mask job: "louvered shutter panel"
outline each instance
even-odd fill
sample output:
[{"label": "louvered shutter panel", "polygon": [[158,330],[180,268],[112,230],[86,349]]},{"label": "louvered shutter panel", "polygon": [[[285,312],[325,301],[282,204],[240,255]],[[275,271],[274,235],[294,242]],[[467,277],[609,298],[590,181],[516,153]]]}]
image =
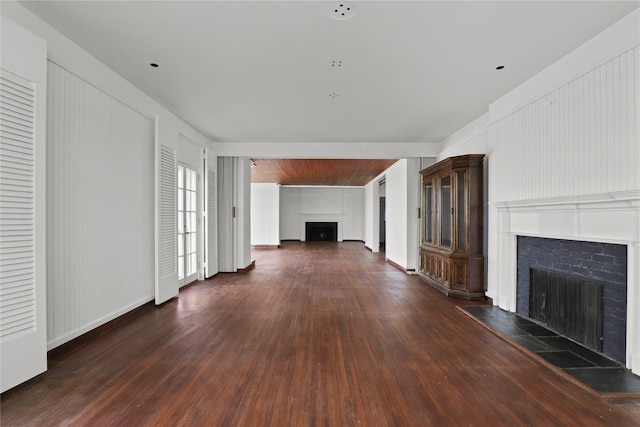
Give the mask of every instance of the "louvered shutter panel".
[{"label": "louvered shutter panel", "polygon": [[177,273],[177,187],[176,176],[177,163],[175,151],[164,146],[161,146],[160,161],[160,270],[160,276],[163,277]]},{"label": "louvered shutter panel", "polygon": [[0,342],[35,329],[36,316],[35,293],[35,101],[33,84],[4,71],[0,76]]},{"label": "louvered shutter panel", "polygon": [[224,272],[236,272],[234,251],[235,247],[234,242],[234,159],[230,157],[217,157],[218,164],[217,172],[219,184],[218,193],[218,261],[219,271]]},{"label": "louvered shutter panel", "polygon": [[207,251],[207,263],[208,267],[207,272],[208,277],[209,277],[218,272],[218,240],[217,217],[217,179],[216,170],[209,168],[207,174]]}]

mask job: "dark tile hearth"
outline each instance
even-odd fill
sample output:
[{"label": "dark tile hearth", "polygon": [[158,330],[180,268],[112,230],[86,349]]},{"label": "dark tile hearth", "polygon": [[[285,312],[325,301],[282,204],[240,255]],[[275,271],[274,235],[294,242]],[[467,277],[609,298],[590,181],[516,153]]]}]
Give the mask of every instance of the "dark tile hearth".
[{"label": "dark tile hearth", "polygon": [[622,365],[547,328],[537,323],[513,313],[508,312],[494,306],[470,306],[460,308],[472,317],[514,343],[540,357],[574,379],[583,384],[603,397],[640,397],[640,377],[632,373]]}]

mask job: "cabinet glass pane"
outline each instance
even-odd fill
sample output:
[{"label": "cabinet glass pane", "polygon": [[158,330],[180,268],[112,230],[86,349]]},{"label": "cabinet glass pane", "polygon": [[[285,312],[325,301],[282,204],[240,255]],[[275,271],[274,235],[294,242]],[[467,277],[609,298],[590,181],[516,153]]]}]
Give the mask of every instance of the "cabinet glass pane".
[{"label": "cabinet glass pane", "polygon": [[457,237],[457,243],[456,247],[463,250],[467,250],[467,217],[466,176],[466,172],[458,172],[456,175],[456,215]]},{"label": "cabinet glass pane", "polygon": [[424,184],[423,195],[424,198],[423,203],[423,241],[427,243],[433,243],[433,232],[432,228],[433,208],[433,184],[430,182]]},{"label": "cabinet glass pane", "polygon": [[451,176],[441,178],[441,213],[440,211],[441,218],[440,241],[440,245],[450,247],[452,238],[452,232],[451,228],[452,216],[451,189]]}]

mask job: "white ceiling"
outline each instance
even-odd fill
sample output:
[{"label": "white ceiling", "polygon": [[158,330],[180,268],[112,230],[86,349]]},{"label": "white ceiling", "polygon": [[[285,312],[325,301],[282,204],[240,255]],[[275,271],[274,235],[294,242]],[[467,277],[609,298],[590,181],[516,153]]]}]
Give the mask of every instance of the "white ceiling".
[{"label": "white ceiling", "polygon": [[[489,104],[639,6],[637,1],[354,1],[355,15],[349,20],[335,20],[329,14],[333,1],[28,1],[22,4],[215,142],[438,142],[487,111]],[[333,61],[342,61],[342,67],[331,66]],[[159,68],[149,67],[149,62],[158,62]]]}]

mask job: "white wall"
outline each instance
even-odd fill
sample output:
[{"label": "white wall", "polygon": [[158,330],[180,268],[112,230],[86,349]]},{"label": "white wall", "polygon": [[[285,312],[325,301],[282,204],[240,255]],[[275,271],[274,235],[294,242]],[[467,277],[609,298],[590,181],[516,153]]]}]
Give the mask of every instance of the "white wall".
[{"label": "white wall", "polygon": [[328,187],[291,187],[281,186],[280,191],[280,240],[305,240],[305,222],[338,222],[338,241],[347,240],[364,240],[364,188]]},{"label": "white wall", "polygon": [[301,188],[291,187],[280,187],[280,199],[279,206],[280,218],[279,222],[280,230],[280,240],[301,240],[299,222],[300,224],[301,200]]},{"label": "white wall", "polygon": [[385,159],[403,157],[436,157],[440,149],[440,144],[436,142],[428,142],[386,142],[382,143],[376,142],[342,142],[338,144],[334,142],[308,142],[304,143],[284,142],[279,143],[249,142],[240,144],[233,142],[220,142],[218,152],[219,156],[265,158],[336,158],[340,159],[353,158]]},{"label": "white wall", "polygon": [[[49,195],[56,194],[56,201],[49,200],[50,213],[57,209],[58,223],[48,218],[48,321],[49,325],[48,348],[53,348],[118,316],[153,298],[154,282],[157,278],[155,262],[153,184],[155,178],[154,149],[161,144],[179,151],[179,134],[183,135],[203,147],[211,145],[203,136],[40,19],[15,2],[7,1],[2,3],[2,14],[47,41],[51,67],[64,75],[64,80],[54,86],[61,100],[75,109],[62,115],[59,105],[51,105],[48,112],[51,129],[62,129],[70,137],[60,136],[58,149],[51,152],[59,161],[51,159],[49,175],[58,177],[57,181],[48,183]],[[106,120],[106,113],[118,112],[113,121]],[[133,145],[124,147],[124,141],[130,141]],[[134,135],[143,135],[144,142]]]},{"label": "white wall", "polygon": [[[365,211],[364,218],[365,236],[364,245],[373,252],[380,252],[380,221],[384,221],[384,218],[380,218],[380,207],[381,187],[380,182],[385,176],[383,172],[365,186]],[[385,200],[385,215],[388,208],[386,198]],[[386,195],[386,183],[382,192]]]},{"label": "white wall", "polygon": [[407,198],[407,209],[406,213],[407,229],[406,233],[407,237],[406,246],[407,254],[405,267],[408,271],[415,272],[419,272],[419,256],[420,234],[420,219],[418,215],[418,210],[420,206],[420,201],[421,177],[419,173],[421,169],[421,158],[409,158],[407,161],[407,184],[406,188]]},{"label": "white wall", "polygon": [[76,332],[117,312],[149,301],[154,295],[154,229],[152,220],[154,213],[154,121],[128,107],[61,67],[49,62],[47,154],[48,301],[48,334],[50,345],[55,346],[69,340]]},{"label": "white wall", "polygon": [[[379,251],[379,221],[381,221],[379,209],[379,200],[382,191],[385,196],[386,206],[386,230],[385,253],[386,259],[410,272],[418,270],[419,227],[418,208],[420,204],[420,178],[419,171],[422,166],[420,157],[399,160],[365,186],[365,246],[375,252]],[[381,187],[378,182],[384,178],[386,183]]]},{"label": "white wall", "polygon": [[256,246],[276,246],[280,245],[280,188],[279,184],[269,183],[251,183],[251,245]]},{"label": "white wall", "polygon": [[376,179],[368,183],[365,187],[365,214],[364,218],[365,234],[365,246],[373,252],[379,252],[379,226],[378,226],[380,219],[379,201],[380,197],[379,184],[380,177],[377,177]]},{"label": "white wall", "polygon": [[485,153],[489,208],[488,253],[488,294],[498,306],[511,310],[515,309],[515,276],[514,243],[516,234],[601,241],[626,244],[628,248],[628,349],[627,366],[640,373],[640,254],[640,44],[640,11],[632,13],[491,105],[489,112],[446,140],[441,158],[464,153]]},{"label": "white wall", "polygon": [[251,254],[251,182],[250,159],[246,158],[234,158],[235,164],[235,201],[237,210],[235,239],[236,261],[236,269],[243,269],[248,267],[252,263]]},{"label": "white wall", "polygon": [[202,167],[204,154],[202,145],[192,140],[188,137],[180,133],[178,134],[177,155],[177,161],[197,171],[200,176],[202,173]]},{"label": "white wall", "polygon": [[364,240],[364,191],[362,188],[354,189],[348,189],[346,188],[342,190],[343,201],[343,232],[342,236],[343,240]]},{"label": "white wall", "polygon": [[[636,190],[640,188],[640,123],[638,110],[640,83],[638,76],[640,52],[637,27],[638,11],[548,68],[492,105],[489,112],[445,140],[440,159],[463,153],[486,153],[488,199],[489,203]],[[489,211],[489,256],[494,255],[498,247],[490,245],[498,238],[496,211]],[[492,287],[497,285],[496,270],[489,261],[489,294],[497,297]],[[602,62],[591,69],[584,69],[593,64],[593,57],[601,58]],[[576,76],[570,81],[557,80],[556,76]]]},{"label": "white wall", "polygon": [[400,159],[388,169],[384,172],[386,179],[385,194],[386,192],[386,223],[387,227],[386,234],[385,250],[387,259],[404,268],[407,267],[407,172],[407,159]]}]

